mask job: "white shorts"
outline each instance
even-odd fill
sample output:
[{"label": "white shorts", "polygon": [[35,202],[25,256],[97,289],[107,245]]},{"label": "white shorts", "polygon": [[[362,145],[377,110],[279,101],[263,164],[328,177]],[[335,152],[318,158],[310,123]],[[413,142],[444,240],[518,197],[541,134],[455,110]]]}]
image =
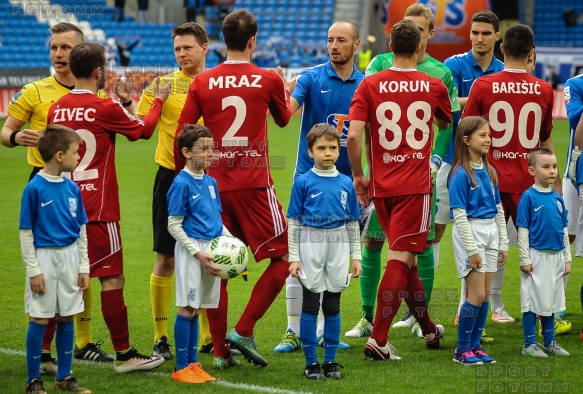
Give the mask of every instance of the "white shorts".
[{"label": "white shorts", "polygon": [[[499,238],[498,227],[494,218],[490,219],[470,219],[469,222],[477,248],[482,259],[482,267],[478,269],[472,270],[475,272],[484,272],[489,273],[496,272],[498,268],[498,256]],[[464,248],[456,225],[453,225],[452,234],[454,246],[454,253],[458,275],[460,279],[464,278],[472,271],[469,267],[469,261],[468,254]]]},{"label": "white shorts", "polygon": [[[175,246],[175,261],[176,303],[177,307],[191,307],[195,309],[207,308],[217,308],[219,303],[220,295],[220,278],[209,274],[202,266],[199,260],[193,256],[177,242]],[[200,250],[205,251],[209,241],[190,238],[197,246]]]},{"label": "white shorts", "polygon": [[542,251],[530,248],[529,254],[533,266],[533,270],[529,276],[521,271],[520,276],[520,288],[521,312],[532,312],[544,316],[549,316],[560,311],[565,310],[565,295],[563,281],[563,275],[565,267],[562,251]]},{"label": "white shorts", "polygon": [[568,235],[576,235],[576,238],[581,241],[576,243],[575,255],[578,257],[583,257],[583,209],[581,209],[581,204],[579,196],[576,189],[568,178],[564,178],[562,183],[563,191],[563,196],[568,214]]},{"label": "white shorts", "polygon": [[315,293],[320,293],[324,291],[335,292],[340,292],[348,286],[351,277],[349,274],[350,258],[349,241],[348,233],[345,226],[332,229],[325,229],[303,226],[300,231],[300,244],[299,251],[302,268],[302,272],[300,276],[300,280],[303,286]]},{"label": "white shorts", "polygon": [[436,191],[436,205],[437,205],[435,217],[435,223],[438,224],[444,225],[453,223],[453,219],[450,218],[450,207],[449,194],[447,182],[451,166],[449,163],[443,162],[437,174],[435,187]]},{"label": "white shorts", "polygon": [[36,255],[45,283],[45,292],[41,294],[31,291],[30,280],[27,276],[25,287],[25,311],[32,317],[41,319],[52,318],[57,314],[61,316],[71,316],[84,311],[83,293],[78,287],[80,258],[77,243],[61,248],[36,248]]}]

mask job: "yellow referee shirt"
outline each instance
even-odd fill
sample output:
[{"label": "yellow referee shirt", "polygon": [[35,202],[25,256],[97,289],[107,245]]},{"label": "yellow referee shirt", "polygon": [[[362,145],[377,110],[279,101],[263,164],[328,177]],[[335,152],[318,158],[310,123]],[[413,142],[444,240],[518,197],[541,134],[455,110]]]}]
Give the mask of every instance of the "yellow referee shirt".
[{"label": "yellow referee shirt", "polygon": [[[160,77],[160,86],[164,86],[170,81],[172,81],[172,91],[169,97],[163,106],[160,118],[158,123],[159,129],[159,135],[158,142],[155,154],[155,163],[167,169],[175,170],[173,153],[174,145],[174,138],[178,125],[178,121],[185,102],[189,87],[193,79],[181,70],[179,70],[164,76]],[[155,82],[151,82],[144,90],[139,101],[136,114],[138,115],[145,116],[151,107],[154,99]]]},{"label": "yellow referee shirt", "polygon": [[[32,130],[44,130],[47,124],[47,120],[48,112],[52,104],[66,94],[70,92],[69,88],[59,83],[54,75],[47,78],[27,84],[12,98],[8,108],[8,114],[21,121],[30,123],[28,128]],[[45,167],[37,147],[29,147],[27,154],[27,162],[34,167]],[[98,95],[103,98],[108,96],[101,90]]]}]

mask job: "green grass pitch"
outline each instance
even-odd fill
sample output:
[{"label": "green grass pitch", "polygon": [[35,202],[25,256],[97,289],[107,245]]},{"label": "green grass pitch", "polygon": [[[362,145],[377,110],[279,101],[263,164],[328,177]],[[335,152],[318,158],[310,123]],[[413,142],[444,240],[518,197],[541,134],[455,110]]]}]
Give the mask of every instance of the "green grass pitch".
[{"label": "green grass pitch", "polygon": [[[277,354],[273,352],[286,328],[285,291],[281,294],[257,326],[255,334],[259,349],[269,363],[269,367],[261,369],[245,363],[241,367],[215,373],[220,380],[217,384],[200,385],[195,388],[171,381],[170,374],[175,365],[173,361],[167,362],[153,373],[116,374],[111,365],[74,363],[73,370],[79,381],[97,393],[150,393],[222,392],[229,393],[252,392],[276,393],[305,392],[331,393],[378,392],[553,392],[578,391],[583,384],[583,378],[579,369],[583,361],[579,330],[583,324],[579,295],[582,270],[579,266],[581,259],[575,259],[567,294],[568,317],[573,323],[572,332],[557,339],[572,355],[567,358],[552,357],[542,360],[535,360],[519,356],[523,340],[521,324],[501,325],[489,321],[485,328],[496,341],[484,347],[499,363],[491,367],[465,367],[451,362],[456,342],[456,329],[453,324],[459,289],[448,226],[441,248],[441,261],[437,274],[431,313],[447,328],[441,351],[427,351],[423,341],[412,336],[409,330],[392,329],[390,339],[403,360],[399,362],[372,362],[364,359],[363,350],[366,339],[341,338],[354,347],[350,350],[339,352],[337,360],[345,366],[343,381],[309,381],[302,377],[304,362],[303,353]],[[151,191],[156,168],[153,159],[157,136],[151,140],[131,143],[118,137],[117,158],[122,215],[121,225],[124,247],[126,283],[125,297],[128,308],[132,344],[142,352],[149,353],[153,345],[153,330],[149,297],[149,280],[155,257],[151,249]],[[21,193],[28,178],[30,167],[26,164],[25,149],[0,147],[0,304],[2,308],[0,322],[0,393],[23,393],[26,376],[25,349],[26,322],[23,311],[24,266],[21,259],[18,236],[18,219]],[[280,129],[270,121],[270,151],[280,165],[272,170],[278,196],[285,208],[288,202],[296,154],[299,119],[295,116],[288,127]],[[229,327],[233,326],[248,300],[252,287],[267,264],[249,263],[249,282],[236,278],[229,283],[230,301]],[[518,252],[512,247],[507,265],[503,298],[510,314],[520,318]],[[342,333],[351,328],[360,318],[359,280],[354,280],[342,296]],[[104,349],[113,352],[100,310],[99,283],[93,280],[93,340],[105,340]],[[568,135],[567,121],[555,121],[553,137],[558,154],[560,167],[564,169]],[[212,357],[201,354],[200,361],[211,372]],[[172,307],[168,323],[171,338],[176,309]],[[52,378],[46,378],[48,391],[52,393]]]}]

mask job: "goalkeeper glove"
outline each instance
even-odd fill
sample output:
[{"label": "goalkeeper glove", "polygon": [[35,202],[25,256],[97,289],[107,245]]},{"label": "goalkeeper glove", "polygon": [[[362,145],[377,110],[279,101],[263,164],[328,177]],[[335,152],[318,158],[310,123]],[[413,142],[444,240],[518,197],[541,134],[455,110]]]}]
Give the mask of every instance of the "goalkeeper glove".
[{"label": "goalkeeper glove", "polygon": [[568,176],[574,186],[576,186],[576,170],[577,160],[581,153],[582,152],[576,147],[572,150],[571,155],[571,161],[569,165],[568,174]]},{"label": "goalkeeper glove", "polygon": [[431,172],[432,182],[435,183],[437,173],[440,168],[442,164],[442,158],[439,156],[435,154],[431,156],[430,163],[430,168]]}]

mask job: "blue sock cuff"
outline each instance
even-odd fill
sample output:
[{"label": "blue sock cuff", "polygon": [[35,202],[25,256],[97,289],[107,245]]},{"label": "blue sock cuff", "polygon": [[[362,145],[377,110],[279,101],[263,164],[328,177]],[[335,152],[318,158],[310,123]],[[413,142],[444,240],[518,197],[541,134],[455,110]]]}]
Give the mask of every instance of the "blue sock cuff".
[{"label": "blue sock cuff", "polygon": [[316,322],[317,320],[317,315],[310,314],[308,313],[302,312],[301,315],[301,319],[306,320],[304,321]]},{"label": "blue sock cuff", "polygon": [[177,320],[181,320],[185,321],[190,322],[194,319],[193,318],[189,318],[179,314],[177,314]]},{"label": "blue sock cuff", "polygon": [[339,312],[338,314],[330,316],[325,316],[325,320],[328,321],[328,320],[330,321],[339,320],[341,318],[341,314]]},{"label": "blue sock cuff", "polygon": [[46,325],[39,324],[33,321],[30,321],[29,325],[29,329],[32,334],[39,335],[44,335],[44,333],[46,329]]},{"label": "blue sock cuff", "polygon": [[74,329],[74,321],[57,321],[57,328],[63,331],[73,331]]}]

